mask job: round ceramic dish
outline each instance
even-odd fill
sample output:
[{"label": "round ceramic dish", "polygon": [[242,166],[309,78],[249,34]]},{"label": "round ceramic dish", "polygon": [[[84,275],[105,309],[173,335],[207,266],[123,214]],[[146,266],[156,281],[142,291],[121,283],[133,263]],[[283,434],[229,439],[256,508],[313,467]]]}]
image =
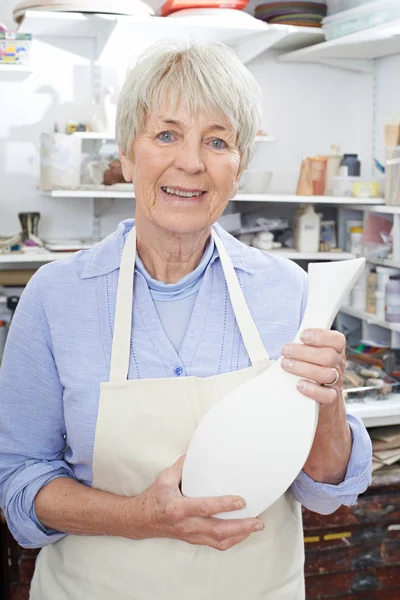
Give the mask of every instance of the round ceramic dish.
[{"label": "round ceramic dish", "polygon": [[248,24],[256,22],[255,18],[249,14],[239,10],[228,8],[189,8],[176,11],[166,16],[171,17],[210,17],[220,19],[230,20],[236,21],[240,26],[245,20]]},{"label": "round ceramic dish", "polygon": [[[179,16],[186,16],[179,13],[184,13],[188,16],[201,16],[208,15],[219,16],[213,11],[222,10],[233,10],[240,11],[247,6],[247,0],[220,0],[216,2],[212,0],[168,0],[161,6],[161,16],[170,16],[175,13]],[[202,11],[197,13],[192,12],[188,13],[185,11]],[[204,11],[211,11],[213,12],[204,13]]]}]

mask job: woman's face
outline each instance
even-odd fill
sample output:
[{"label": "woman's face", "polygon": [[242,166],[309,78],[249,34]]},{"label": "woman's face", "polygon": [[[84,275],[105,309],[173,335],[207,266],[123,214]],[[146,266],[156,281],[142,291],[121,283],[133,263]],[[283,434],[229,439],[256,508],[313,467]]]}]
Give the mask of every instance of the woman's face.
[{"label": "woman's face", "polygon": [[240,156],[236,141],[236,133],[226,119],[201,112],[192,115],[182,103],[176,111],[165,109],[148,115],[143,132],[137,135],[133,144],[130,157],[121,156],[124,177],[128,181],[133,181],[135,189],[137,214],[151,221],[154,225],[174,233],[190,233],[208,228],[217,220],[224,210],[229,200],[235,196],[240,174]]}]

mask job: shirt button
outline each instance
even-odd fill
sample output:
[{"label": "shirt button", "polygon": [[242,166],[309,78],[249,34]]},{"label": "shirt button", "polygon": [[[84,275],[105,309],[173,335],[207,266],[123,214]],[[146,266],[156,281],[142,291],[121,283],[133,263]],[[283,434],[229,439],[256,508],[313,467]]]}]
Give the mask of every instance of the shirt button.
[{"label": "shirt button", "polygon": [[177,366],[174,371],[174,374],[177,376],[181,376],[183,372],[183,370],[181,366]]}]

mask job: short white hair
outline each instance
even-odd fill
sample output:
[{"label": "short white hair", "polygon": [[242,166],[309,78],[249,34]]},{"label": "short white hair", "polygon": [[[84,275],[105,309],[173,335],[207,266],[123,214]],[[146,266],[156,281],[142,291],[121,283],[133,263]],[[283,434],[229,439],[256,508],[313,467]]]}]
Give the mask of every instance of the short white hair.
[{"label": "short white hair", "polygon": [[238,148],[241,156],[241,169],[247,168],[254,149],[254,140],[261,123],[261,92],[257,81],[230,48],[222,44],[205,44],[197,43],[183,44],[159,43],[146,50],[137,59],[135,64],[128,72],[119,99],[116,124],[116,135],[118,144],[122,153],[129,156],[135,136],[143,131],[147,114],[166,104],[174,110],[181,102],[190,110],[197,111],[217,112],[225,117],[236,132]]}]

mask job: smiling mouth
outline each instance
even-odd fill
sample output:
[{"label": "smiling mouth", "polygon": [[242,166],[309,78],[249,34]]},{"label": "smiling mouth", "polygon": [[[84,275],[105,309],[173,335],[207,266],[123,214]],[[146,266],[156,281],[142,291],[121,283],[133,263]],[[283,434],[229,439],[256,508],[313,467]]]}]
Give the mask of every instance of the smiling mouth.
[{"label": "smiling mouth", "polygon": [[162,191],[167,194],[171,196],[174,196],[188,198],[196,198],[201,196],[205,194],[206,193],[205,191],[197,190],[187,190],[178,188],[166,187],[161,187]]}]

